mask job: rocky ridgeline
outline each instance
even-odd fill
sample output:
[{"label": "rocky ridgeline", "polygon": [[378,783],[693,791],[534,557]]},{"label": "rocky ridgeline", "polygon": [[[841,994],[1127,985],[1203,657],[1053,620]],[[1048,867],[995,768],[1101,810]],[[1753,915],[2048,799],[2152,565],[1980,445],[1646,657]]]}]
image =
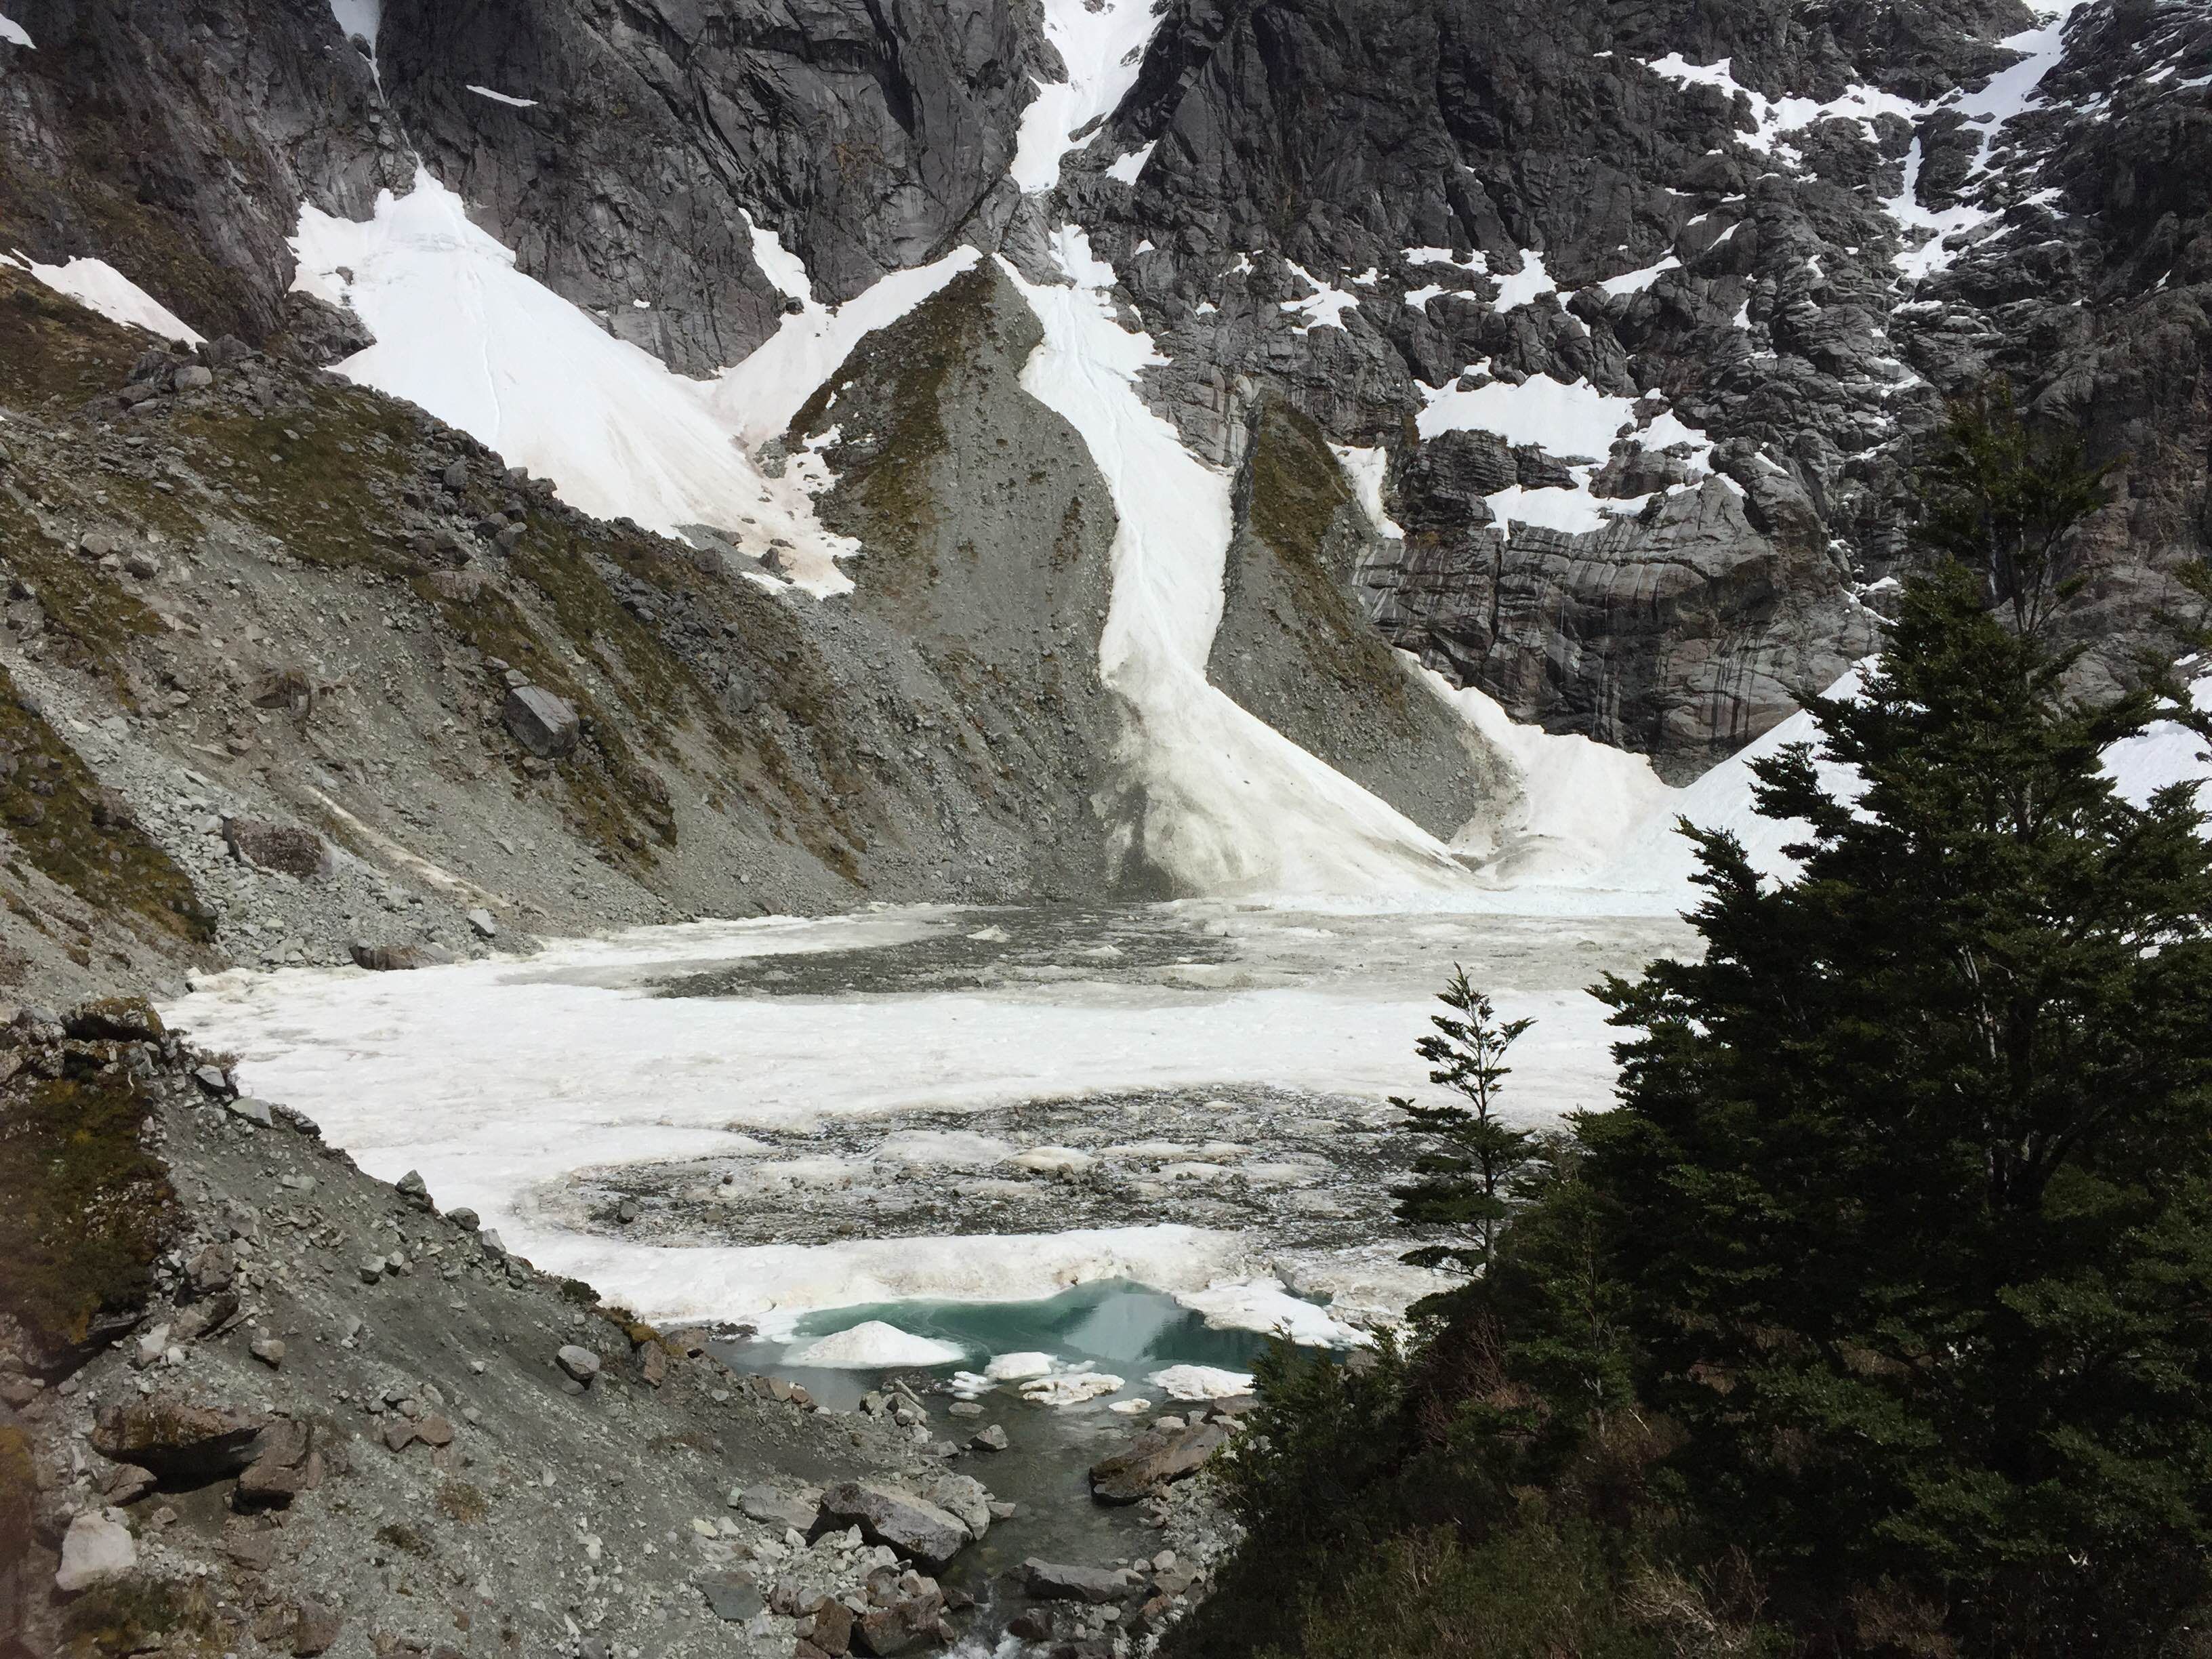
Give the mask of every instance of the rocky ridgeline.
[{"label": "rocky ridgeline", "polygon": [[783,1380],[735,1376],[709,1354],[706,1334],[656,1331],[511,1254],[466,1211],[440,1212],[419,1178],[374,1181],[295,1111],[238,1094],[220,1058],[193,1051],[141,1002],[116,1000],[59,1015],[9,1010],[0,1029],[0,1638],[34,1653],[571,1654],[584,1659],[716,1654],[808,1659],[940,1648],[975,1619],[973,1595],[1018,1598],[1021,1631],[1098,1656],[1140,1650],[1202,1585],[1191,1543],[1218,1537],[1178,1482],[1226,1437],[1225,1420],[1156,1425],[1097,1474],[1101,1501],[1144,1502],[1174,1549],[1114,1569],[1028,1562],[1007,1585],[959,1587],[965,1551],[1013,1514],[980,1479],[1007,1437],[1000,1426],[939,1425],[921,1394],[897,1384],[847,1414],[825,1411]]}]

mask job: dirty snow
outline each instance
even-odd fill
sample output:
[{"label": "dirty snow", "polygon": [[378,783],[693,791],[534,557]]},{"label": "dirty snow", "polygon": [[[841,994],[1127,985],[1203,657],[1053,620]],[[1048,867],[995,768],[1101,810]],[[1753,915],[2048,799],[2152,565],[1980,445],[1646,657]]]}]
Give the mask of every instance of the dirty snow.
[{"label": "dirty snow", "polygon": [[21,25],[3,15],[0,15],[0,42],[4,42],[27,49],[35,49],[32,38]]}]

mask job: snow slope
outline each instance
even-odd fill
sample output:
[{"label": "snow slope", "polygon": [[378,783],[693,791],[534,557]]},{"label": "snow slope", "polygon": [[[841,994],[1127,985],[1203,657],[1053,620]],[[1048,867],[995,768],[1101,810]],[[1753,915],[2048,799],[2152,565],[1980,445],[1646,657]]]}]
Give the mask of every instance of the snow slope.
[{"label": "snow slope", "polygon": [[25,258],[0,256],[0,260],[27,270],[46,286],[67,295],[116,323],[138,328],[181,343],[197,346],[204,337],[113,267],[100,259],[78,257],[61,265],[46,264]]},{"label": "snow slope", "polygon": [[[596,517],[628,519],[666,535],[705,525],[757,556],[777,537],[791,544],[781,561],[799,585],[822,597],[852,586],[834,562],[858,546],[823,529],[813,515],[805,468],[771,480],[754,465],[742,444],[750,425],[778,431],[860,335],[902,314],[963,267],[960,257],[898,274],[833,314],[815,305],[720,382],[688,380],[516,268],[514,253],[469,221],[463,200],[421,169],[406,197],[380,193],[373,219],[356,223],[303,205],[293,249],[300,262],[295,286],[354,308],[377,343],[337,366],[347,377],[410,400],[477,437],[510,463],[553,480],[563,499]],[[783,279],[804,283],[804,270],[787,255]]]},{"label": "snow slope", "polygon": [[[1024,191],[1046,191],[1057,185],[1062,157],[1077,146],[1079,135],[1113,111],[1136,77],[1146,45],[1157,24],[1151,0],[1104,0],[1094,7],[1082,0],[1044,0],[1045,36],[1060,54],[1068,78],[1059,83],[1037,82],[1037,95],[1023,111],[1011,173]],[[1135,182],[1133,171],[1124,182]]]},{"label": "snow slope", "polygon": [[32,38],[21,25],[3,15],[0,15],[0,42],[5,42],[27,49],[35,49]]},{"label": "snow slope", "polygon": [[1160,360],[1149,336],[1121,328],[1104,295],[1114,273],[1093,257],[1083,230],[1062,226],[1054,241],[1068,286],[1033,284],[1005,266],[1040,319],[1046,337],[1024,368],[1023,386],[1076,427],[1108,483],[1120,520],[1111,554],[1113,590],[1100,647],[1102,678],[1127,701],[1136,728],[1122,755],[1143,788],[1141,821],[1129,827],[1129,848],[1191,891],[1216,894],[1344,892],[1451,885],[1462,875],[1447,848],[1383,802],[1281,736],[1209,684],[1204,670],[1224,608],[1223,580],[1231,525],[1229,478],[1190,455],[1170,425],[1146,404],[1136,386],[1140,372]]}]

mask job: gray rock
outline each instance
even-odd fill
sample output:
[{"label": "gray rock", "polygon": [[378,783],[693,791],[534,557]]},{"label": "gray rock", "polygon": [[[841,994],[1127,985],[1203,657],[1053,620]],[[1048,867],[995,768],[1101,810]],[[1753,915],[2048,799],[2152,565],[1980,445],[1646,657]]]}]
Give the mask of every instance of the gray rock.
[{"label": "gray rock", "polygon": [[972,1437],[969,1443],[971,1448],[978,1451],[994,1453],[1007,1450],[1010,1442],[1006,1431],[1000,1425],[994,1424],[987,1426]]},{"label": "gray rock", "polygon": [[480,1218],[476,1212],[465,1206],[459,1206],[446,1212],[446,1218],[454,1226],[466,1231],[477,1231],[480,1225]]},{"label": "gray rock", "polygon": [[486,940],[495,939],[498,935],[500,930],[495,919],[488,909],[478,908],[466,911],[465,919],[473,932],[480,938]]},{"label": "gray rock", "polygon": [[1117,1601],[1131,1588],[1131,1576],[1124,1571],[1054,1564],[1032,1557],[1024,1560],[1022,1568],[1025,1589],[1031,1597],[1037,1600],[1074,1601],[1099,1604]]},{"label": "gray rock", "polygon": [[1195,1473],[1227,1440],[1229,1431],[1219,1422],[1188,1425],[1154,1425],[1136,1437],[1127,1448],[1092,1465],[1089,1476],[1093,1498],[1110,1505],[1135,1503],[1169,1484]]},{"label": "gray rock", "polygon": [[715,1615],[727,1623],[746,1622],[763,1611],[766,1604],[751,1576],[743,1571],[732,1571],[702,1574],[694,1581]]},{"label": "gray rock", "polygon": [[226,1109],[235,1115],[263,1127],[272,1127],[275,1121],[273,1109],[270,1103],[254,1097],[240,1096],[225,1102]]},{"label": "gray rock", "polygon": [[395,1184],[395,1191],[412,1206],[420,1210],[428,1211],[434,1206],[425,1181],[418,1170],[410,1170],[402,1176]]},{"label": "gray rock", "polygon": [[256,867],[277,872],[304,879],[316,879],[329,876],[333,866],[331,851],[319,836],[304,828],[254,817],[232,817],[223,819],[223,835],[234,857]]},{"label": "gray rock", "polygon": [[253,1357],[274,1369],[281,1367],[286,1356],[287,1346],[282,1340],[274,1338],[260,1338],[249,1344],[249,1351]]},{"label": "gray rock", "polygon": [[214,378],[212,371],[204,365],[189,364],[177,369],[173,379],[173,387],[179,392],[204,389],[213,385]]},{"label": "gray rock", "polygon": [[503,717],[507,729],[525,749],[542,758],[557,758],[573,752],[580,737],[580,723],[575,709],[562,697],[539,686],[526,685],[510,690],[503,706]]},{"label": "gray rock", "polygon": [[556,1359],[562,1370],[576,1382],[587,1386],[598,1376],[602,1366],[601,1358],[594,1351],[575,1345],[565,1345],[557,1351]]},{"label": "gray rock", "polygon": [[934,1571],[940,1570],[972,1540],[970,1530],[957,1516],[913,1493],[874,1482],[847,1481],[834,1485],[824,1492],[812,1528],[815,1534],[857,1525],[866,1541],[886,1547]]},{"label": "gray rock", "polygon": [[970,1476],[948,1473],[938,1475],[922,1486],[921,1495],[927,1500],[957,1517],[969,1531],[975,1540],[981,1540],[991,1528],[990,1494],[981,1483]]},{"label": "gray rock", "polygon": [[732,1493],[731,1504],[750,1519],[773,1528],[805,1530],[812,1525],[819,1510],[819,1504],[771,1486],[761,1485]]},{"label": "gray rock", "polygon": [[411,971],[428,967],[449,964],[451,957],[434,946],[420,943],[380,944],[356,941],[349,946],[349,954],[355,964],[372,972]]}]

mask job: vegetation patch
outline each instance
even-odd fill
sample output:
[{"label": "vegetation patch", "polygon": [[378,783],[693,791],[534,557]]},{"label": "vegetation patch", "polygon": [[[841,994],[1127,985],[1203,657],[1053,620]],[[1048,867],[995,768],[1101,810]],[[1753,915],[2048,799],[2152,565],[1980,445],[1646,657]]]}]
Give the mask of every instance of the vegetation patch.
[{"label": "vegetation patch", "polygon": [[6,671],[0,668],[0,817],[22,858],[52,880],[99,908],[131,914],[171,937],[195,945],[213,939],[215,927],[185,873],[140,829],[120,802],[99,786],[82,760],[26,702]]},{"label": "vegetation patch", "polygon": [[95,1585],[70,1602],[61,1615],[64,1652],[75,1659],[157,1651],[168,1654],[217,1654],[226,1650],[228,1629],[217,1616],[211,1597],[202,1587],[160,1579],[129,1578]]},{"label": "vegetation patch", "polygon": [[[0,1092],[0,1259],[9,1265],[0,1278],[0,1310],[17,1320],[49,1357],[58,1361],[98,1335],[106,1317],[129,1317],[150,1294],[153,1265],[179,1232],[179,1212],[166,1167],[141,1139],[151,1104],[139,1083],[106,1060],[104,1044],[72,1045],[58,1077],[18,1070]],[[6,1060],[20,1060],[21,1050],[0,1050]]]}]

